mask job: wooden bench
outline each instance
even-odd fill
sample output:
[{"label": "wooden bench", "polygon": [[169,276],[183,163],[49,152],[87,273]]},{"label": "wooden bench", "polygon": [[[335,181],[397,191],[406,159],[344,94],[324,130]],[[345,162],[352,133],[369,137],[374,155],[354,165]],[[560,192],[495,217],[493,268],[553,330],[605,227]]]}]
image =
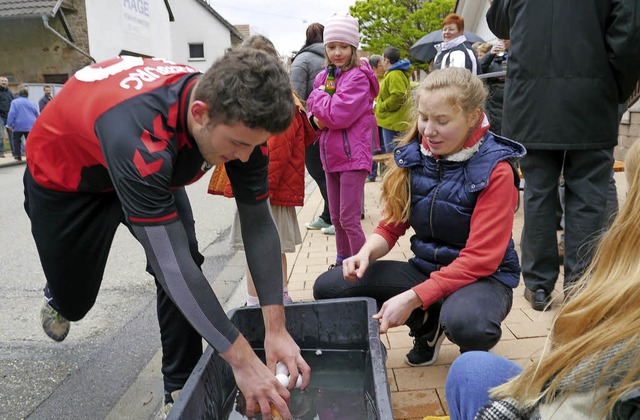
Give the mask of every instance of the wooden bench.
[{"label": "wooden bench", "polygon": [[393,158],[392,153],[383,153],[385,154],[381,154],[373,155],[373,161],[377,163],[389,163]]}]

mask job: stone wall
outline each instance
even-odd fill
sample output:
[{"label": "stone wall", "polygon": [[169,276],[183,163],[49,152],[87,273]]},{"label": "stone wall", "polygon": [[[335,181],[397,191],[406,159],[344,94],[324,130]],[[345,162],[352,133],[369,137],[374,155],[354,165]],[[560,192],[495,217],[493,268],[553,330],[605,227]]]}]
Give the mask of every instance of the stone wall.
[{"label": "stone wall", "polygon": [[[45,74],[71,76],[77,70],[91,63],[90,59],[73,48],[45,27],[42,17],[27,19],[4,20],[0,26],[0,39],[7,41],[12,39],[20,41],[15,43],[7,42],[0,43],[0,54],[1,58],[0,73],[9,77],[12,89],[22,82],[45,83]],[[88,53],[87,23],[84,0],[65,1],[72,8],[63,10],[76,45]],[[49,19],[49,25],[57,32],[66,38],[66,33],[58,17]]]},{"label": "stone wall", "polygon": [[617,160],[625,160],[626,153],[633,143],[640,139],[640,102],[636,102],[624,115],[619,126],[618,145],[614,150],[614,158]]}]

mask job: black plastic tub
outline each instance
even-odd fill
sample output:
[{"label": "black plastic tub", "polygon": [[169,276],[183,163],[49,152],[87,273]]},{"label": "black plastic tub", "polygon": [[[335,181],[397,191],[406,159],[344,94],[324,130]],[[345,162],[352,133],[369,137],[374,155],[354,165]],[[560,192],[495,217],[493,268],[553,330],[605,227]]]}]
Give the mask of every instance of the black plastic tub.
[{"label": "black plastic tub", "polygon": [[[379,337],[378,322],[371,318],[377,312],[375,300],[367,298],[351,298],[291,304],[286,306],[287,329],[302,350],[341,351],[361,351],[366,359],[364,369],[364,391],[367,409],[362,419],[393,419],[385,365],[386,351]],[[168,419],[226,419],[229,414],[229,402],[236,394],[236,385],[231,369],[227,363],[208,347],[189,378],[169,415]],[[265,332],[261,310],[254,307],[245,307],[230,311],[228,315],[254,349],[262,349]]]}]

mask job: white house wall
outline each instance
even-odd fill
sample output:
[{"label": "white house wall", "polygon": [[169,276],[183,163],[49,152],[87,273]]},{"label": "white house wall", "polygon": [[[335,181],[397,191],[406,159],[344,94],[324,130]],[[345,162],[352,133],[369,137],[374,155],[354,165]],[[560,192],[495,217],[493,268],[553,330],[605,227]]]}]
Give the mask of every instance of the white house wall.
[{"label": "white house wall", "polygon": [[[125,50],[141,54],[171,59],[171,34],[169,17],[167,9],[163,0],[86,0],[87,23],[90,54],[98,61],[113,57]],[[180,0],[181,3],[189,0]]]},{"label": "white house wall", "polygon": [[486,14],[489,8],[489,2],[486,0],[459,0],[456,12],[458,15],[462,16],[465,22],[465,30],[470,31],[475,33],[488,42],[495,40],[496,38],[490,30],[486,21]]},{"label": "white house wall", "polygon": [[[179,0],[181,5],[177,6],[177,2],[172,2],[172,10],[176,20],[172,24],[172,53],[173,61],[190,65],[203,72],[207,70],[217,58],[223,55],[226,49],[231,47],[231,39],[229,29],[204,7],[195,0]],[[204,60],[189,60],[189,43],[202,43],[204,50]]]}]

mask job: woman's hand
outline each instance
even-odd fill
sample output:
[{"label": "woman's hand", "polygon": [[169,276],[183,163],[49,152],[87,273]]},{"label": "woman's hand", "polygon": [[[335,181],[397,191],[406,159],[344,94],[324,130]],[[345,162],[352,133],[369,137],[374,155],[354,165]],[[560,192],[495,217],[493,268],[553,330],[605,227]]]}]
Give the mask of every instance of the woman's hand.
[{"label": "woman's hand", "polygon": [[346,280],[355,281],[362,278],[371,261],[374,261],[382,257],[388,253],[390,249],[388,244],[384,238],[378,234],[374,233],[369,236],[359,252],[355,255],[342,261],[343,275]]},{"label": "woman's hand", "polygon": [[410,289],[400,294],[393,297],[385,302],[379,312],[372,317],[378,320],[380,325],[379,330],[380,333],[386,333],[390,327],[391,328],[402,325],[406,322],[413,310],[422,306],[422,301],[414,291]]},{"label": "woman's hand", "polygon": [[364,273],[369,265],[369,256],[359,253],[342,261],[342,266],[344,279],[350,281],[355,281],[363,277]]}]

